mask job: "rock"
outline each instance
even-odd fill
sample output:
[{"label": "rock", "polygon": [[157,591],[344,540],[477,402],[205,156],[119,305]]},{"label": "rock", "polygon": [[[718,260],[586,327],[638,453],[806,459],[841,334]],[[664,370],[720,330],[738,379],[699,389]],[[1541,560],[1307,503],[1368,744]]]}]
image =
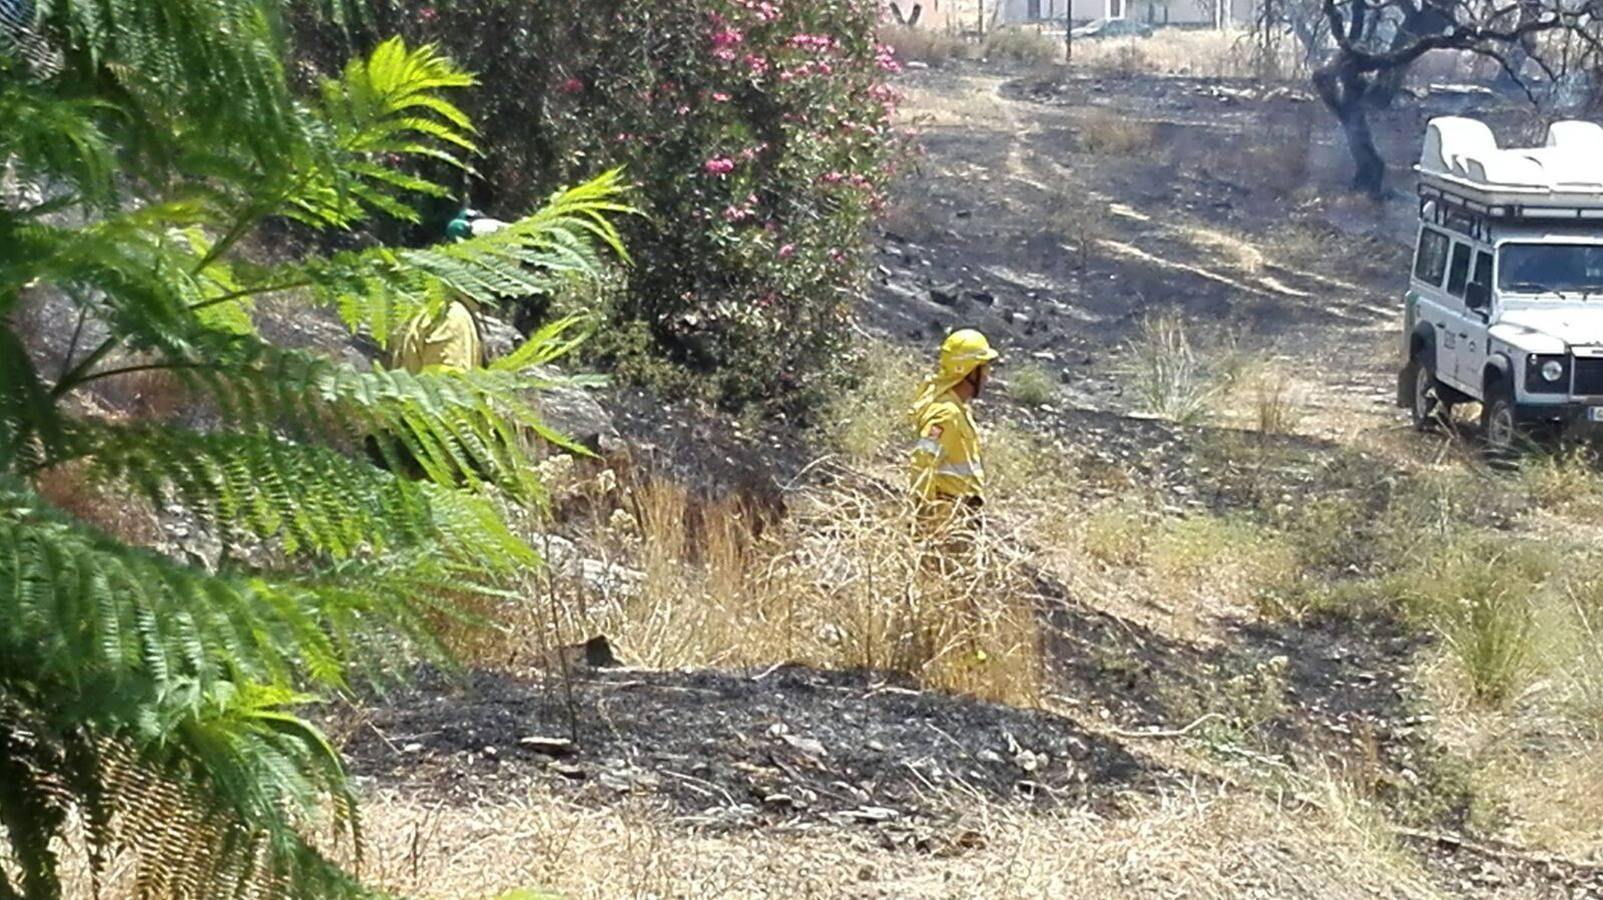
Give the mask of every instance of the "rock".
[{"label": "rock", "polygon": [[[604,455],[620,452],[625,446],[611,415],[589,392],[579,386],[558,384],[541,390],[528,399],[546,424],[553,430],[592,452]],[[539,377],[561,381],[561,375],[550,369],[536,369],[533,373]]]},{"label": "rock", "polygon": [[929,287],[929,299],[936,304],[948,307],[954,307],[960,302],[961,296],[959,286],[955,283],[949,283]]},{"label": "rock", "polygon": [[968,292],[968,297],[974,302],[989,306],[995,303],[995,296],[992,292],[984,290],[976,290]]},{"label": "rock", "polygon": [[611,564],[598,560],[586,559],[579,561],[576,572],[578,578],[590,589],[605,596],[622,595],[631,595],[637,592],[645,577],[643,572],[615,564]]},{"label": "rock", "polygon": [[492,360],[509,355],[525,342],[525,338],[515,327],[498,316],[486,312],[480,314],[477,318],[480,326],[479,331],[486,355]]},{"label": "rock", "polygon": [[609,640],[603,635],[599,635],[580,643],[567,645],[547,650],[541,664],[546,670],[554,672],[570,672],[581,668],[598,669],[619,667],[620,662],[614,653]]},{"label": "rock", "polygon": [[519,740],[519,745],[535,752],[551,756],[568,756],[574,753],[575,749],[573,742],[567,739],[538,736],[526,736]]},{"label": "rock", "polygon": [[829,756],[827,749],[820,741],[812,738],[800,737],[788,734],[780,734],[780,739],[789,746],[809,756],[817,758]]},{"label": "rock", "polygon": [[865,806],[846,811],[845,815],[850,819],[860,822],[878,823],[891,821],[899,817],[900,813],[896,810],[885,807],[875,806]]}]

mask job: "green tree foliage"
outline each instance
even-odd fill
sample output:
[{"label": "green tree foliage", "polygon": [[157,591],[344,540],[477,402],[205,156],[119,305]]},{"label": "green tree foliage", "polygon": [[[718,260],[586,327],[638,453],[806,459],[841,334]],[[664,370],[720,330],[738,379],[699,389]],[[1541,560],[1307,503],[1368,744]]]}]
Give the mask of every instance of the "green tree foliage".
[{"label": "green tree foliage", "polygon": [[[725,399],[803,407],[818,398],[849,331],[846,320],[866,269],[867,225],[875,215],[904,148],[890,121],[896,94],[884,81],[898,63],[876,42],[877,4],[871,0],[692,0],[640,3],[552,0],[454,0],[429,4],[381,4],[374,31],[441,43],[495,87],[472,97],[485,148],[476,200],[488,208],[526,198],[600,167],[627,166],[645,215],[624,225],[635,264],[611,311],[613,323],[590,349],[610,351],[626,372],[638,353],[675,363],[684,387],[709,389]],[[325,62],[343,56],[344,31],[307,27],[298,31],[302,53]]]},{"label": "green tree foliage", "polygon": [[[545,431],[523,398],[543,385],[528,369],[572,348],[573,322],[558,322],[488,369],[465,374],[371,371],[270,343],[257,332],[256,302],[331,308],[349,329],[383,342],[403,319],[440,312],[453,292],[487,302],[598,275],[604,253],[623,253],[612,219],[624,212],[617,172],[560,193],[530,216],[497,234],[424,250],[371,247],[308,255],[280,245],[341,243],[340,234],[385,217],[415,222],[415,202],[447,191],[416,172],[464,170],[478,150],[474,127],[448,96],[476,82],[432,48],[388,40],[309,92],[290,90],[281,63],[279,4],[260,0],[40,0],[0,23],[0,317],[0,827],[0,898],[51,898],[61,895],[61,838],[80,827],[98,874],[115,854],[132,855],[138,896],[357,896],[365,892],[334,860],[359,847],[356,813],[337,752],[296,710],[320,693],[389,674],[432,652],[440,618],[466,615],[443,596],[502,602],[510,576],[539,559],[505,524],[507,505],[538,497],[539,485],[516,447],[524,430]],[[46,500],[69,468],[185,509],[247,554],[204,571],[97,528]],[[96,413],[96,391],[153,373],[176,381],[188,413],[175,421],[135,421]],[[70,346],[53,360],[17,330],[20,308],[48,294],[70,304]],[[408,481],[372,465],[358,450],[370,435],[386,458],[415,457],[426,477]]]}]

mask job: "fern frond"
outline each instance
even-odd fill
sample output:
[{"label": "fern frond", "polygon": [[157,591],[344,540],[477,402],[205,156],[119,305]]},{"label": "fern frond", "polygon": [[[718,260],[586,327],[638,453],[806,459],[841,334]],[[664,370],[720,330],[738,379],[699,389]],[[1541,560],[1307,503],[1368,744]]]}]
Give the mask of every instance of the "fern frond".
[{"label": "fern frond", "polygon": [[176,428],[96,426],[74,429],[79,449],[104,477],[126,479],[160,503],[179,502],[224,534],[242,533],[278,542],[285,552],[346,560],[361,554],[436,554],[485,581],[540,564],[537,554],[508,530],[497,507],[487,499],[426,483],[413,482],[322,447],[293,443],[266,432],[195,433]]},{"label": "fern frond", "polygon": [[421,249],[374,248],[282,268],[261,277],[269,283],[303,285],[314,303],[336,309],[352,332],[366,329],[383,346],[400,325],[415,315],[438,315],[452,291],[484,304],[549,292],[576,279],[598,279],[607,265],[597,250],[598,242],[622,260],[628,259],[611,216],[633,214],[636,210],[621,201],[626,189],[620,171],[613,171],[554,195],[549,204],[503,230],[453,244]]},{"label": "fern frond", "polygon": [[10,160],[23,178],[49,177],[68,186],[88,200],[101,204],[111,195],[114,149],[97,120],[114,109],[113,104],[92,98],[64,100],[38,88],[11,82],[0,88],[0,121],[7,124],[0,131],[0,159]]},{"label": "fern frond", "polygon": [[[35,0],[37,31],[56,38],[52,48],[63,56],[63,81],[94,92],[113,84],[139,97],[151,112],[159,110],[182,114],[186,121],[185,137],[203,139],[226,136],[231,144],[249,149],[258,160],[284,155],[295,138],[292,105],[284,77],[276,25],[279,5],[253,0]],[[157,134],[165,116],[152,116],[149,133]]]}]

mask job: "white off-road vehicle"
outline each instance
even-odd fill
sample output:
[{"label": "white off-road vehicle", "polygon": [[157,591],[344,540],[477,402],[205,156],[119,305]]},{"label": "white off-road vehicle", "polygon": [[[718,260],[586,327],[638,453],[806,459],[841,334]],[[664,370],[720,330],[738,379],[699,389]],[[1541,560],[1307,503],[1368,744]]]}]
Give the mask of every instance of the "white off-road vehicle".
[{"label": "white off-road vehicle", "polygon": [[1572,120],[1551,125],[1543,148],[1500,148],[1490,129],[1480,121],[1449,116],[1429,123],[1419,167],[1419,232],[1404,318],[1406,361],[1399,380],[1398,403],[1411,411],[1417,427],[1428,428],[1441,421],[1455,403],[1479,402],[1485,445],[1494,453],[1511,451],[1529,429],[1603,422],[1603,126]]}]

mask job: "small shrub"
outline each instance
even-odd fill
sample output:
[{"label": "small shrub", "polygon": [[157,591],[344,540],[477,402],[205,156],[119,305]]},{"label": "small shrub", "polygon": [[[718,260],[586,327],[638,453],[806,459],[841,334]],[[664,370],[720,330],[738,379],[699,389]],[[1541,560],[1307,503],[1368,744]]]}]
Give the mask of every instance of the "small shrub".
[{"label": "small shrub", "polygon": [[1523,460],[1520,469],[1520,480],[1532,503],[1541,508],[1559,511],[1570,510],[1593,505],[1603,498],[1603,481],[1598,475],[1596,454],[1585,447],[1577,446],[1546,454],[1534,454]]},{"label": "small shrub", "polygon": [[1001,59],[1016,62],[1040,65],[1058,60],[1064,55],[1062,45],[1056,40],[1036,30],[1018,27],[1005,27],[994,30],[985,36],[982,46],[984,56],[993,60]]},{"label": "small shrub", "polygon": [[1145,319],[1140,337],[1129,346],[1129,360],[1126,370],[1129,386],[1140,410],[1185,425],[1197,424],[1209,415],[1223,385],[1212,373],[1192,343],[1182,320],[1171,314]]},{"label": "small shrub", "polygon": [[913,436],[909,410],[923,374],[917,362],[908,354],[884,344],[875,344],[865,350],[855,365],[853,382],[829,403],[822,418],[826,442],[850,462],[861,465],[892,449],[910,446]]},{"label": "small shrub", "polygon": [[1148,559],[1155,574],[1174,586],[1213,595],[1235,602],[1251,603],[1263,608],[1276,609],[1275,598],[1294,587],[1299,570],[1295,549],[1272,531],[1244,520],[1197,516],[1168,522],[1151,541]]},{"label": "small shrub", "polygon": [[1295,434],[1302,419],[1302,413],[1298,400],[1287,378],[1281,373],[1266,373],[1254,381],[1253,393],[1256,430],[1265,435],[1286,435]]},{"label": "small shrub", "polygon": [[1468,573],[1460,588],[1461,593],[1446,619],[1445,636],[1469,679],[1475,696],[1488,704],[1499,705],[1511,698],[1526,673],[1531,651],[1533,628],[1532,612],[1528,595],[1512,588],[1502,575],[1488,567]]},{"label": "small shrub", "polygon": [[1563,594],[1568,614],[1563,625],[1567,639],[1559,645],[1569,650],[1561,664],[1574,689],[1576,712],[1595,728],[1603,729],[1603,584],[1589,574],[1572,579]]},{"label": "small shrub", "polygon": [[897,58],[904,61],[916,61],[932,66],[940,66],[952,60],[966,58],[970,52],[970,47],[962,37],[935,29],[888,25],[880,28],[879,39],[886,45],[893,49]]},{"label": "small shrub", "polygon": [[1015,498],[1030,500],[1039,499],[1049,485],[1065,483],[1069,475],[1061,461],[1061,455],[1034,433],[1004,421],[982,427],[982,447],[988,497],[1001,500]]},{"label": "small shrub", "polygon": [[1138,509],[1125,503],[1098,508],[1085,522],[1080,546],[1087,557],[1106,566],[1128,568],[1138,565],[1146,552],[1152,522]]},{"label": "small shrub", "polygon": [[1082,270],[1088,268],[1094,243],[1107,232],[1108,208],[1106,202],[1085,191],[1054,190],[1043,205],[1044,219],[1049,231],[1074,247],[1077,254],[1077,267]]},{"label": "small shrub", "polygon": [[1009,376],[1006,386],[1008,395],[1019,404],[1028,407],[1040,407],[1050,403],[1058,396],[1058,385],[1056,380],[1042,365],[1031,363],[1021,367]]},{"label": "small shrub", "polygon": [[1493,707],[1510,701],[1531,672],[1536,631],[1535,603],[1555,562],[1545,548],[1526,543],[1513,543],[1506,535],[1475,535],[1418,557],[1418,562],[1388,579],[1390,591],[1412,617],[1441,634],[1476,700]]},{"label": "small shrub", "polygon": [[1151,146],[1154,131],[1149,124],[1134,119],[1127,113],[1101,107],[1096,107],[1086,112],[1081,121],[1080,143],[1083,150],[1091,154],[1116,156],[1132,154]]},{"label": "small shrub", "polygon": [[1110,52],[1098,54],[1091,62],[1093,68],[1110,76],[1131,77],[1146,73],[1153,69],[1153,63],[1141,47],[1133,42],[1126,41],[1114,46]]}]

